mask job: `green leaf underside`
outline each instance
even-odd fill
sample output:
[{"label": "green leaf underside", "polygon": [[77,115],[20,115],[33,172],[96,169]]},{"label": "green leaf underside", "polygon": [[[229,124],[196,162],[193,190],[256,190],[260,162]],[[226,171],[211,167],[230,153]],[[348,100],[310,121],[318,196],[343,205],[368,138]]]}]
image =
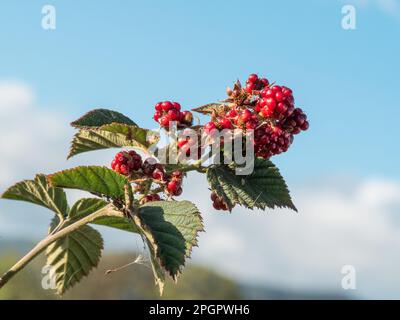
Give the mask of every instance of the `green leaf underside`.
[{"label": "green leaf underside", "polygon": [[71,123],[72,126],[76,128],[101,127],[100,126],[112,123],[120,123],[130,125],[137,126],[136,123],[126,116],[118,112],[106,109],[96,109],[87,113],[77,120]]},{"label": "green leaf underside", "polygon": [[82,198],[75,202],[75,203],[70,210],[68,217],[71,219],[76,220],[84,217],[94,212],[99,210],[104,207],[108,205],[109,203],[101,199],[95,198]]},{"label": "green leaf underside", "polygon": [[111,217],[102,217],[98,218],[90,224],[94,224],[113,228],[118,229],[124,231],[135,233],[139,233],[139,231],[137,228],[129,218],[121,217],[115,217],[109,216]]},{"label": "green leaf underside", "polygon": [[[159,201],[145,204],[140,209],[140,224],[143,229],[150,248],[150,252],[154,252],[157,261],[171,276],[175,281],[185,263],[185,257],[189,257],[193,246],[197,246],[197,237],[199,232],[203,230],[203,223],[199,212],[195,205],[188,201]],[[158,267],[153,264],[153,270]],[[155,278],[160,277],[158,273]]]},{"label": "green leaf underside", "polygon": [[[91,270],[98,265],[103,247],[103,240],[99,232],[89,226],[85,225],[67,235],[48,246],[46,250],[47,264],[52,267],[51,272],[55,272],[51,275],[55,276],[56,291],[61,295],[84,277],[88,275]],[[55,227],[57,223],[57,219],[53,219],[51,228]]]},{"label": "green leaf underside", "polygon": [[112,123],[93,129],[81,129],[74,137],[72,141],[68,158],[70,158],[78,154],[86,152],[110,148],[119,148],[128,147],[146,149],[151,145],[147,140],[147,136],[150,131],[139,127],[125,124]]},{"label": "green leaf underside", "polygon": [[242,205],[250,209],[257,208],[265,210],[265,208],[286,207],[297,211],[292,201],[286,184],[277,167],[269,160],[258,158],[255,161],[254,170],[252,174],[246,176],[236,175],[234,169],[226,165],[217,165],[210,167],[207,171],[207,176],[211,189],[224,199],[230,209],[236,204]]},{"label": "green leaf underside", "polygon": [[34,180],[25,180],[16,184],[8,189],[1,197],[7,199],[25,201],[45,207],[56,213],[61,219],[67,215],[69,210],[65,192],[62,189],[49,186],[45,175],[39,173]]},{"label": "green leaf underside", "polygon": [[197,108],[192,109],[192,111],[202,114],[208,115],[214,113],[212,112],[217,112],[221,110],[222,107],[223,109],[224,104],[220,103],[211,103],[199,107]]},{"label": "green leaf underside", "polygon": [[115,172],[109,168],[97,166],[82,166],[62,171],[49,175],[48,178],[52,186],[66,188],[84,190],[95,194],[102,195],[114,198],[122,198],[124,194],[124,187],[128,182],[126,177]]}]

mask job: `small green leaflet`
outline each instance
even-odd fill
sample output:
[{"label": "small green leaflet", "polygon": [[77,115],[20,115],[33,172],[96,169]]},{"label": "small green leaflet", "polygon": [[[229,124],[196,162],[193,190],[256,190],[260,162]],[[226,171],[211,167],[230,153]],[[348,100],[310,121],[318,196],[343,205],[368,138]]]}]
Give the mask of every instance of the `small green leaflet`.
[{"label": "small green leaflet", "polygon": [[112,123],[97,128],[87,129],[81,129],[74,137],[72,141],[68,158],[70,158],[78,154],[86,152],[110,148],[121,148],[126,147],[137,148],[145,150],[152,144],[158,140],[154,140],[154,134],[149,130],[126,124]]},{"label": "small green leaflet", "polygon": [[30,202],[47,208],[53,211],[62,219],[67,215],[69,210],[66,195],[63,189],[51,187],[46,180],[46,176],[42,174],[38,174],[34,180],[24,180],[14,185],[4,192],[0,198]]},{"label": "small green leaflet", "polygon": [[80,118],[75,121],[71,123],[71,126],[78,128],[86,128],[99,127],[108,124],[114,123],[118,123],[130,125],[137,126],[136,123],[126,116],[118,112],[106,109],[96,109],[87,113]]},{"label": "small green leaflet", "polygon": [[222,103],[210,103],[205,105],[192,109],[192,111],[206,115],[212,114],[214,112],[218,113],[224,108],[224,104]]},{"label": "small green leaflet", "polygon": [[252,174],[246,176],[236,175],[234,167],[226,165],[213,165],[207,171],[207,176],[211,189],[224,199],[231,211],[235,204],[239,204],[251,209],[255,208],[266,209],[264,208],[286,207],[297,211],[292,201],[286,184],[277,167],[269,160],[257,158],[254,164],[254,170]]},{"label": "small green leaflet", "polygon": [[106,167],[94,166],[82,166],[62,171],[52,174],[47,177],[51,185],[55,187],[58,187],[84,190],[98,195],[102,195],[114,198],[122,198],[124,195],[124,187],[128,182],[127,178]]},{"label": "small green leaflet", "polygon": [[[46,248],[47,265],[51,267],[49,273],[50,277],[54,277],[57,293],[61,295],[84,277],[88,275],[91,270],[98,265],[103,247],[103,239],[98,231],[89,226],[85,225],[70,233],[64,237],[55,241]],[[58,225],[58,219],[54,219],[50,227],[50,231]]]}]

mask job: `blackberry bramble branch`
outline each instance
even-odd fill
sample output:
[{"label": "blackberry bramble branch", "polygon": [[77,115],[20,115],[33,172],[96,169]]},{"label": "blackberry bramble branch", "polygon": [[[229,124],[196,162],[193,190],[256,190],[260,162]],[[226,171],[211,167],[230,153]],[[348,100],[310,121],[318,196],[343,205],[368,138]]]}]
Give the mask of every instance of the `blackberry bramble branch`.
[{"label": "blackberry bramble branch", "polygon": [[[109,166],[80,166],[50,174],[38,174],[34,179],[21,181],[7,189],[2,195],[3,199],[26,201],[49,209],[53,214],[48,233],[35,247],[11,267],[0,279],[0,289],[37,256],[44,252],[55,277],[57,294],[62,294],[77,283],[99,264],[103,247],[103,238],[94,226],[101,225],[131,233],[140,237],[146,245],[156,284],[161,295],[167,275],[176,282],[194,247],[198,245],[198,234],[204,230],[202,217],[196,205],[180,198],[188,172],[195,171],[204,175],[208,183],[212,205],[208,214],[214,214],[213,209],[231,212],[236,205],[251,209],[261,209],[287,208],[297,211],[285,182],[278,169],[271,161],[270,157],[286,152],[293,143],[295,135],[308,129],[309,123],[303,110],[296,107],[292,89],[277,85],[252,73],[243,87],[238,80],[232,88],[227,88],[227,99],[182,112],[180,103],[169,101],[156,103],[153,118],[167,135],[174,135],[176,131],[184,136],[162,147],[158,147],[159,136],[152,131],[141,127],[128,117],[116,111],[101,109],[92,110],[70,124],[78,131],[72,140],[68,158],[87,152],[111,148],[120,148]],[[240,165],[236,158],[224,163],[213,161],[215,157],[205,145],[196,145],[195,138],[205,135],[206,140],[216,142],[220,155],[227,156],[231,151],[227,140],[215,134],[226,130],[239,131],[249,138],[254,151],[252,172],[245,175],[236,175],[237,170]],[[89,196],[79,200],[70,206],[64,189],[78,189],[87,192]],[[193,125],[193,112],[210,118],[205,124]],[[175,149],[178,153],[176,158],[169,156],[168,161],[161,161],[160,155]]]}]

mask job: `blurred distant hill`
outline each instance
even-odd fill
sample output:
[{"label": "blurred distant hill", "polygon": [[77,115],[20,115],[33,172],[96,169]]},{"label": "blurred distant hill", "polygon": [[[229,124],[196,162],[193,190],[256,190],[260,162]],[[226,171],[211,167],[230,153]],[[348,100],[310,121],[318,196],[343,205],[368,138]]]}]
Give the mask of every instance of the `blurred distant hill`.
[{"label": "blurred distant hill", "polygon": [[[116,272],[106,275],[107,270],[122,266],[132,261],[137,257],[137,253],[119,253],[105,254],[98,267],[90,275],[68,292],[61,298],[51,290],[45,290],[41,287],[42,275],[41,271],[45,261],[44,256],[40,256],[0,291],[0,299],[160,299],[154,283],[152,272],[148,264],[135,264]],[[330,292],[298,292],[267,286],[257,286],[239,283],[207,268],[190,264],[184,271],[177,284],[168,281],[162,298],[167,299],[346,299],[346,296]],[[33,245],[27,241],[14,241],[10,242],[0,241],[0,272],[2,273],[20,258],[22,254],[28,251]]]}]

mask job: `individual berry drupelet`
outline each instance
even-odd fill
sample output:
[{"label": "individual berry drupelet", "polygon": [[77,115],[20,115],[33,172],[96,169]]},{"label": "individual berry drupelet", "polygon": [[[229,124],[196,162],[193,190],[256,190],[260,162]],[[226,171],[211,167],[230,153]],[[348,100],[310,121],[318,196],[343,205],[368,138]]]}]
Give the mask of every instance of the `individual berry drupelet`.
[{"label": "individual berry drupelet", "polygon": [[163,101],[165,102],[160,102],[155,105],[155,111],[153,119],[160,124],[160,126],[164,128],[168,128],[171,122],[177,122],[178,127],[187,127],[192,126],[193,120],[193,114],[189,111],[185,111],[181,112],[181,105],[176,102],[167,101]]},{"label": "individual berry drupelet", "polygon": [[293,135],[283,130],[277,126],[274,126],[270,124],[264,124],[259,128],[255,130],[254,135],[254,149],[256,156],[264,158],[270,158],[271,156],[286,152],[293,141]]},{"label": "individual berry drupelet", "polygon": [[277,120],[281,120],[291,115],[294,109],[294,99],[292,94],[292,90],[286,87],[276,86],[271,86],[263,89],[260,93],[260,97],[256,104],[255,109],[256,112],[259,112],[259,115],[264,118],[271,118]]},{"label": "individual berry drupelet", "polygon": [[144,204],[150,202],[158,201],[162,201],[161,197],[157,194],[149,194],[147,195],[140,200],[140,204]]},{"label": "individual berry drupelet", "polygon": [[111,164],[112,169],[117,172],[121,174],[129,176],[133,171],[137,171],[141,168],[142,164],[142,160],[141,156],[137,153],[135,151],[131,150],[132,151],[122,151],[116,154],[116,155]]},{"label": "individual berry drupelet", "polygon": [[282,123],[282,128],[287,131],[293,134],[298,134],[302,131],[306,131],[309,127],[309,124],[307,120],[307,116],[304,113],[302,109],[298,108],[296,108],[290,116],[285,119]]},{"label": "individual berry drupelet", "polygon": [[145,160],[142,165],[142,170],[144,174],[148,176],[152,176],[153,173],[156,167],[157,162],[156,161],[154,158],[149,158]]},{"label": "individual berry drupelet", "polygon": [[183,174],[181,171],[173,171],[168,178],[166,186],[166,192],[170,195],[175,196],[179,196],[182,194],[183,190],[182,188]]},{"label": "individual berry drupelet", "polygon": [[[182,136],[178,138],[177,143],[178,150],[179,150],[181,154],[185,154],[185,156],[192,160],[197,160],[201,158],[202,156],[203,148],[202,150],[201,140],[201,136],[198,136],[196,140],[194,137],[186,136]],[[197,149],[197,154],[196,152]]]},{"label": "individual berry drupelet", "polygon": [[214,192],[212,192],[211,195],[211,200],[213,201],[213,205],[214,209],[218,210],[222,210],[226,211],[229,210],[228,206],[221,197],[220,197]]},{"label": "individual berry drupelet", "polygon": [[211,121],[207,123],[204,127],[204,132],[209,135],[215,130],[217,130],[217,127],[215,123]]},{"label": "individual berry drupelet", "polygon": [[261,90],[267,86],[269,85],[269,81],[265,78],[262,78],[260,79],[257,74],[251,74],[246,81],[245,91],[248,93],[252,94],[254,92],[252,91],[257,91]]},{"label": "individual berry drupelet", "polygon": [[142,169],[143,174],[153,179],[161,182],[165,181],[166,175],[165,171],[165,167],[160,163],[157,163],[155,159],[153,158],[148,158],[143,162]]},{"label": "individual berry drupelet", "polygon": [[240,83],[236,81],[234,91],[228,87],[227,92],[229,98],[225,101],[226,103],[222,109],[212,114],[211,121],[204,126],[204,132],[209,136],[214,129],[220,130],[225,129],[241,129],[245,132],[249,130],[254,130],[254,148],[257,157],[267,158],[287,151],[293,141],[293,136],[309,128],[307,117],[301,109],[295,107],[295,102],[292,90],[289,87],[272,84],[265,78],[259,78],[257,74],[251,74],[246,81],[246,86],[243,88]]}]

